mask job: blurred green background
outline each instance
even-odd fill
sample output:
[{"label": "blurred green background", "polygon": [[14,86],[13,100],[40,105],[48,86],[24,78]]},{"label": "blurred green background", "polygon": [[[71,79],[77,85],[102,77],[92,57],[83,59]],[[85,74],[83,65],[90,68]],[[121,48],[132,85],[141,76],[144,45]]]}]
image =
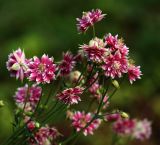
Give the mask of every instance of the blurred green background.
[{"label": "blurred green background", "polygon": [[[136,61],[136,63],[140,65],[143,73],[142,79],[131,85],[127,82],[124,83],[113,99],[113,106],[130,113],[132,118],[136,117],[140,119],[145,118],[152,120],[153,132],[150,140],[142,142],[132,140],[131,145],[160,145],[160,47],[160,0],[34,0],[30,1],[24,0],[0,0],[0,81],[0,99],[3,99],[6,107],[0,108],[0,142],[4,140],[12,131],[11,124],[14,106],[14,102],[12,97],[17,87],[22,85],[14,79],[9,77],[9,74],[6,68],[6,63],[8,56],[8,54],[19,47],[25,50],[27,57],[31,57],[34,55],[40,56],[44,53],[54,56],[56,60],[60,59],[62,52],[69,49],[75,52],[78,50],[78,44],[82,44],[89,41],[91,38],[91,34],[90,30],[86,35],[78,35],[76,28],[76,22],[75,18],[81,17],[82,11],[87,11],[96,8],[100,8],[103,12],[107,14],[106,19],[96,25],[96,32],[97,36],[101,37],[106,33],[110,32],[124,38],[127,45],[130,49],[130,54]],[[94,135],[87,138],[80,138],[77,145],[109,145],[111,137],[110,132],[110,127],[107,125],[102,125],[99,130],[96,131]]]}]

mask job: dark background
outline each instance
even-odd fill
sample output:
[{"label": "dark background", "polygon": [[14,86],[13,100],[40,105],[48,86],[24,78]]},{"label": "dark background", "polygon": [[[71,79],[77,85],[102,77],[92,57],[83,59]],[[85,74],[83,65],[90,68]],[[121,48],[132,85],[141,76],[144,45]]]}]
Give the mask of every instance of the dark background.
[{"label": "dark background", "polygon": [[[102,37],[106,33],[110,32],[113,34],[119,34],[119,36],[124,38],[127,45],[130,49],[130,54],[136,61],[136,63],[140,65],[143,73],[142,79],[131,85],[126,82],[121,86],[121,90],[116,94],[113,100],[113,106],[130,113],[132,118],[147,118],[152,121],[153,131],[151,139],[144,142],[133,141],[129,144],[134,145],[160,145],[160,62],[160,6],[159,0],[34,0],[30,1],[24,0],[0,0],[0,79],[0,99],[3,99],[6,107],[0,108],[0,142],[6,138],[12,131],[11,124],[13,117],[14,102],[12,97],[17,87],[20,86],[20,82],[10,77],[5,64],[7,60],[8,54],[20,47],[25,50],[27,57],[31,57],[34,55],[40,56],[45,53],[55,57],[55,60],[59,60],[62,52],[69,49],[75,52],[78,50],[78,45],[89,41],[92,35],[90,31],[85,35],[78,35],[76,28],[76,22],[75,18],[81,17],[82,11],[87,11],[92,9],[99,8],[105,13],[107,14],[106,19],[96,25],[96,33],[98,37]],[[94,136],[90,136],[86,138],[81,137],[76,145],[105,145],[109,144],[111,138],[110,127],[107,125],[103,125],[95,132]]]}]

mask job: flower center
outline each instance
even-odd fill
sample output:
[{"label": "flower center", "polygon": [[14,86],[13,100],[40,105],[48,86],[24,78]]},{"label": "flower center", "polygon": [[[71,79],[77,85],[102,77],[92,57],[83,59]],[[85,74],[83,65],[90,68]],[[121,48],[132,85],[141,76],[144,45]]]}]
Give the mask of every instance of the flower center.
[{"label": "flower center", "polygon": [[38,68],[42,73],[45,69],[45,65],[41,63]]},{"label": "flower center", "polygon": [[82,118],[81,120],[81,124],[84,128],[87,124],[85,118]]},{"label": "flower center", "polygon": [[120,65],[119,61],[115,61],[113,64],[113,66],[116,70],[120,69]]}]

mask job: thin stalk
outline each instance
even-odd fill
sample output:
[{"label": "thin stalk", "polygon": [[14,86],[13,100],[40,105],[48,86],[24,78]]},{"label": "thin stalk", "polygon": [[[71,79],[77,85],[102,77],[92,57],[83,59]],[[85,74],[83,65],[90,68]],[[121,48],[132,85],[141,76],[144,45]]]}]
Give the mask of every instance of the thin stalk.
[{"label": "thin stalk", "polygon": [[94,63],[88,77],[88,81],[90,79],[94,69],[96,66]]},{"label": "thin stalk", "polygon": [[93,24],[92,28],[93,32],[93,37],[95,38],[96,35],[95,30],[95,26]]},{"label": "thin stalk", "polygon": [[88,63],[86,63],[85,67],[84,67],[82,72],[79,77],[75,85],[75,88],[79,83],[79,82],[85,71],[87,69]]},{"label": "thin stalk", "polygon": [[89,86],[84,89],[83,93],[87,91],[98,79],[99,78],[99,74],[98,74],[94,81],[90,84],[89,85]]},{"label": "thin stalk", "polygon": [[119,139],[117,134],[114,133],[112,136],[112,140],[111,145],[116,145],[116,144],[118,140]]},{"label": "thin stalk", "polygon": [[96,99],[97,98],[93,98],[90,102],[86,111],[87,113],[89,111],[92,106],[92,105]]},{"label": "thin stalk", "polygon": [[50,117],[54,117],[52,115],[56,113],[57,112],[61,111],[65,106],[65,104],[60,105],[57,109],[56,109],[52,112],[48,112],[50,113],[46,115],[48,116],[45,116],[45,118],[42,122],[42,124],[50,120],[52,118]]}]

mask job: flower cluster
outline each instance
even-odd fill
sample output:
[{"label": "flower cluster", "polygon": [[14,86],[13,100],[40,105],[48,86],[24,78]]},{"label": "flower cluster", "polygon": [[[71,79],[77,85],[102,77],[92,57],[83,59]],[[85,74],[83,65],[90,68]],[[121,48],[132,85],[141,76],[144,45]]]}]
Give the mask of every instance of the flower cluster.
[{"label": "flower cluster", "polygon": [[151,135],[151,122],[146,119],[142,120],[130,119],[123,119],[121,118],[117,119],[116,117],[117,121],[113,124],[113,128],[114,130],[117,134],[125,136],[125,135],[130,136],[131,136],[136,139],[143,140],[148,139]]},{"label": "flower cluster", "polygon": [[97,63],[101,65],[99,67],[103,70],[106,77],[111,77],[112,79],[117,78],[121,78],[123,75],[124,74],[128,73],[128,77],[131,84],[132,83],[137,79],[140,79],[142,74],[140,70],[140,66],[136,66],[133,64],[131,62],[128,58],[129,58],[129,49],[124,43],[122,39],[118,39],[118,35],[114,36],[113,37],[110,33],[104,37],[104,41],[103,39],[95,38],[89,42],[89,45],[83,44],[85,45],[80,46],[80,47],[84,52],[85,56],[86,56],[88,61],[92,61],[93,63]]},{"label": "flower cluster", "polygon": [[[115,110],[111,113],[108,112],[108,108],[112,105],[110,101],[115,92],[119,89],[120,84],[118,82],[126,73],[131,84],[138,79],[140,79],[142,74],[139,66],[136,66],[130,58],[129,53],[129,49],[124,42],[123,39],[118,38],[118,34],[114,36],[108,32],[103,38],[93,37],[88,44],[80,45],[77,55],[73,55],[70,51],[63,53],[63,57],[61,61],[56,62],[53,57],[50,57],[45,54],[40,58],[36,56],[32,58],[26,58],[25,53],[19,48],[9,55],[7,63],[7,68],[11,75],[11,76],[21,80],[21,82],[25,80],[26,85],[18,88],[14,96],[14,99],[18,108],[15,112],[15,119],[13,122],[13,127],[15,130],[17,137],[13,136],[16,145],[18,139],[22,140],[24,137],[24,143],[32,145],[51,145],[55,143],[62,144],[68,144],[69,141],[74,140],[74,138],[78,133],[82,132],[85,136],[93,134],[95,130],[99,127],[102,121],[111,122],[113,123],[113,129],[120,137],[125,136],[130,136],[133,138],[141,140],[148,139],[151,134],[151,122],[146,119],[142,120],[130,119],[126,113]],[[71,124],[75,131],[73,136],[67,137],[68,139],[61,142],[60,140],[56,141],[55,140],[60,134],[55,127],[50,127],[47,125],[50,121],[54,121],[58,118],[59,120],[59,114],[64,114],[64,110]],[[78,23],[77,26],[79,32],[86,32],[88,28],[92,26],[94,29],[94,24],[104,18],[105,14],[102,14],[101,10],[98,9],[83,13],[82,19],[77,18]],[[79,104],[83,95],[84,99],[82,102],[86,101],[85,107],[82,103],[83,111],[73,104]],[[6,144],[12,144],[11,139]],[[1,100],[1,106],[5,105]],[[51,90],[48,92],[48,87]],[[28,84],[27,81],[31,81]]]}]

